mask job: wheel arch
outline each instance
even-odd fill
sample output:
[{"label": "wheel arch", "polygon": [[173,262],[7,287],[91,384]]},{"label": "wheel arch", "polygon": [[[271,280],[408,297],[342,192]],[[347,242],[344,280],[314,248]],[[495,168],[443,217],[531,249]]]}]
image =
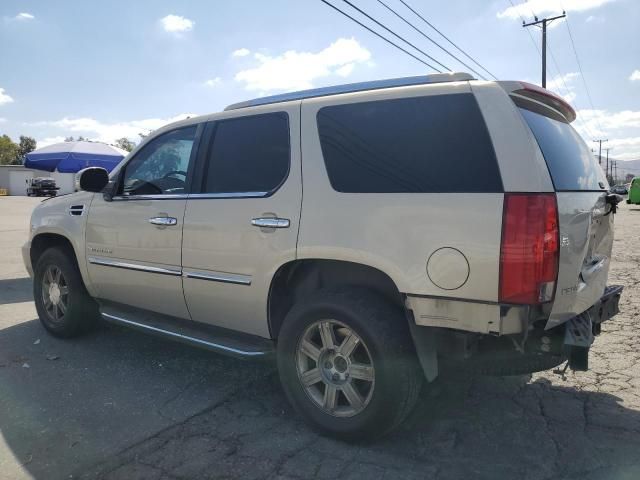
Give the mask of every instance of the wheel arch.
[{"label": "wheel arch", "polygon": [[76,253],[72,243],[68,238],[63,235],[56,233],[45,232],[35,235],[31,241],[30,252],[30,260],[34,268],[42,254],[49,248],[56,247],[60,248],[71,254],[73,259],[77,265],[78,261]]},{"label": "wheel arch", "polygon": [[329,287],[346,287],[350,286],[368,289],[382,295],[386,300],[400,308],[404,308],[404,297],[400,292],[396,284],[388,274],[374,267],[359,263],[339,260],[319,259],[302,259],[290,261],[282,265],[273,276],[269,290],[268,307],[268,315],[269,331],[272,338],[277,339],[285,316],[294,304],[319,289]]}]

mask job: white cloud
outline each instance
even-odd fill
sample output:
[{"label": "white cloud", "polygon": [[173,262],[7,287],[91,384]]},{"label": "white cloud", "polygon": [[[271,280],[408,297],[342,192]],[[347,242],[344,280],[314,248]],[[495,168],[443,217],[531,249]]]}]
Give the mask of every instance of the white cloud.
[{"label": "white cloud", "polygon": [[214,87],[218,86],[222,83],[222,79],[219,77],[214,77],[214,78],[206,80],[204,83],[205,86],[213,88]]},{"label": "white cloud", "polygon": [[640,159],[640,111],[627,110],[617,111],[585,109],[577,112],[581,121],[574,122],[573,125],[589,145],[594,146],[591,142],[594,138],[608,138],[606,146],[614,149],[610,155],[617,159]]},{"label": "white cloud", "polygon": [[562,5],[556,0],[532,0],[517,4],[497,13],[498,18],[520,19],[521,16],[525,18],[530,18],[533,12],[540,17],[548,13],[561,13],[563,9],[569,12],[579,12],[594,9],[611,2],[615,0],[563,0]]},{"label": "white cloud", "polygon": [[[595,134],[600,135],[605,135],[613,130],[630,129],[640,128],[640,111],[625,110],[616,112],[610,112],[606,110],[599,110],[584,109],[579,111],[590,130]],[[600,130],[598,126],[599,125],[603,128]]]},{"label": "white cloud", "polygon": [[14,101],[12,97],[5,93],[5,90],[2,88],[0,88],[0,105],[11,103]]},{"label": "white cloud", "polygon": [[338,75],[338,76],[345,77],[349,76],[351,74],[355,67],[355,63],[349,63],[345,65],[336,69],[334,73]]},{"label": "white cloud", "polygon": [[301,52],[290,50],[274,57],[258,53],[254,54],[254,58],[258,61],[259,66],[238,72],[235,76],[236,81],[244,83],[247,90],[255,90],[263,92],[278,90],[295,90],[312,88],[315,80],[332,75],[348,76],[353,70],[355,65],[365,63],[371,58],[371,53],[354,39],[340,38],[324,49],[318,52]]},{"label": "white cloud", "polygon": [[637,69],[633,71],[629,78],[630,81],[636,81],[640,80],[640,70]]},{"label": "white cloud", "polygon": [[600,17],[602,16],[591,15],[587,17],[585,21],[587,23],[594,23],[599,24],[604,23],[604,18]]},{"label": "white cloud", "polygon": [[7,119],[2,117],[0,117],[0,123],[4,123],[7,122]]},{"label": "white cloud", "polygon": [[248,55],[251,53],[249,49],[243,48],[241,48],[234,51],[233,51],[231,55],[234,57],[243,57]]},{"label": "white cloud", "polygon": [[35,16],[33,14],[25,12],[21,12],[14,16],[6,16],[2,17],[2,19],[5,23],[20,22],[25,22],[30,21],[35,19]]},{"label": "white cloud", "polygon": [[64,136],[56,136],[43,139],[42,143],[51,139],[51,143],[56,143],[54,140],[67,136],[72,133],[84,136],[96,141],[108,143],[112,143],[119,138],[124,137],[134,140],[139,140],[139,133],[147,134],[167,124],[190,117],[195,116],[195,114],[181,114],[168,118],[154,118],[130,121],[126,122],[106,123],[89,117],[73,118],[66,117],[56,121],[48,121],[31,123],[30,126],[47,127],[52,127],[64,132]]},{"label": "white cloud", "polygon": [[195,22],[189,19],[182,16],[170,14],[159,20],[164,30],[171,33],[180,33],[190,31],[194,28]]},{"label": "white cloud", "polygon": [[40,140],[37,140],[37,148],[41,148],[52,144],[64,142],[65,138],[64,136],[56,136],[52,137],[47,137]]},{"label": "white cloud", "polygon": [[21,20],[25,21],[32,20],[35,18],[32,14],[24,12],[22,12],[20,13],[14,17],[17,20]]}]

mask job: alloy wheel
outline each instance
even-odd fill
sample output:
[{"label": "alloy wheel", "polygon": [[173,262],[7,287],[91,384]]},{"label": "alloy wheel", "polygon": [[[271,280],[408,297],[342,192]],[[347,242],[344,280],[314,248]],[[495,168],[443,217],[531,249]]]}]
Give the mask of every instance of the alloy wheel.
[{"label": "alloy wheel", "polygon": [[43,304],[48,317],[53,322],[57,323],[63,320],[68,307],[68,302],[69,286],[60,268],[55,265],[48,265],[42,278],[42,294]]},{"label": "alloy wheel", "polygon": [[352,417],[363,411],[371,399],[375,384],[375,372],[372,358],[367,347],[360,336],[347,326],[335,320],[320,320],[308,327],[300,338],[297,346],[296,357],[298,377],[305,391],[314,404],[328,414],[338,417]]}]

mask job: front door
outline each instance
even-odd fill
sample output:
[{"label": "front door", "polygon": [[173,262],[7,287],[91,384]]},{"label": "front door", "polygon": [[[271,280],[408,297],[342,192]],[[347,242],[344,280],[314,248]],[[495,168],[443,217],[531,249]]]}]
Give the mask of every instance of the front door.
[{"label": "front door", "polygon": [[183,318],[190,318],[183,297],[181,274],[181,248],[183,221],[198,131],[201,127],[194,125],[163,133],[149,142],[130,159],[118,176],[118,185],[116,194],[110,202],[96,194],[90,208],[86,230],[87,263],[91,281],[97,290],[99,298]]},{"label": "front door", "polygon": [[208,126],[206,155],[202,156],[201,184],[198,192],[189,196],[185,216],[183,244],[183,280],[185,296],[190,314],[194,320],[253,334],[268,337],[267,305],[271,280],[279,267],[295,258],[302,192],[300,166],[299,121],[299,102],[278,106],[264,113],[248,116],[238,116],[240,112],[227,112]]}]

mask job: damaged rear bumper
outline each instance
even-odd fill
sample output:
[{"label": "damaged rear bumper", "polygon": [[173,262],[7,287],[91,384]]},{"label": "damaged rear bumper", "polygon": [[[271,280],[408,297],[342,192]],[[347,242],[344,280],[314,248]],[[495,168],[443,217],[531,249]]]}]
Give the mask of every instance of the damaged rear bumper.
[{"label": "damaged rear bumper", "polygon": [[566,322],[563,346],[567,354],[569,363],[568,366],[573,370],[584,371],[588,370],[588,356],[589,350],[594,341],[595,336],[599,335],[601,331],[601,324],[619,313],[619,301],[623,290],[623,286],[617,285],[606,286],[605,292],[599,301],[586,311]]},{"label": "damaged rear bumper", "polygon": [[529,325],[524,332],[510,335],[481,334],[445,328],[421,326],[411,314],[410,323],[411,331],[418,355],[427,379],[431,381],[443,370],[462,370],[491,375],[518,375],[551,369],[568,360],[568,366],[574,370],[586,370],[588,366],[588,352],[595,338],[601,332],[601,324],[616,315],[619,310],[619,303],[623,286],[613,285],[606,288],[603,296],[588,310],[549,330],[545,330],[546,319],[542,318]]}]

